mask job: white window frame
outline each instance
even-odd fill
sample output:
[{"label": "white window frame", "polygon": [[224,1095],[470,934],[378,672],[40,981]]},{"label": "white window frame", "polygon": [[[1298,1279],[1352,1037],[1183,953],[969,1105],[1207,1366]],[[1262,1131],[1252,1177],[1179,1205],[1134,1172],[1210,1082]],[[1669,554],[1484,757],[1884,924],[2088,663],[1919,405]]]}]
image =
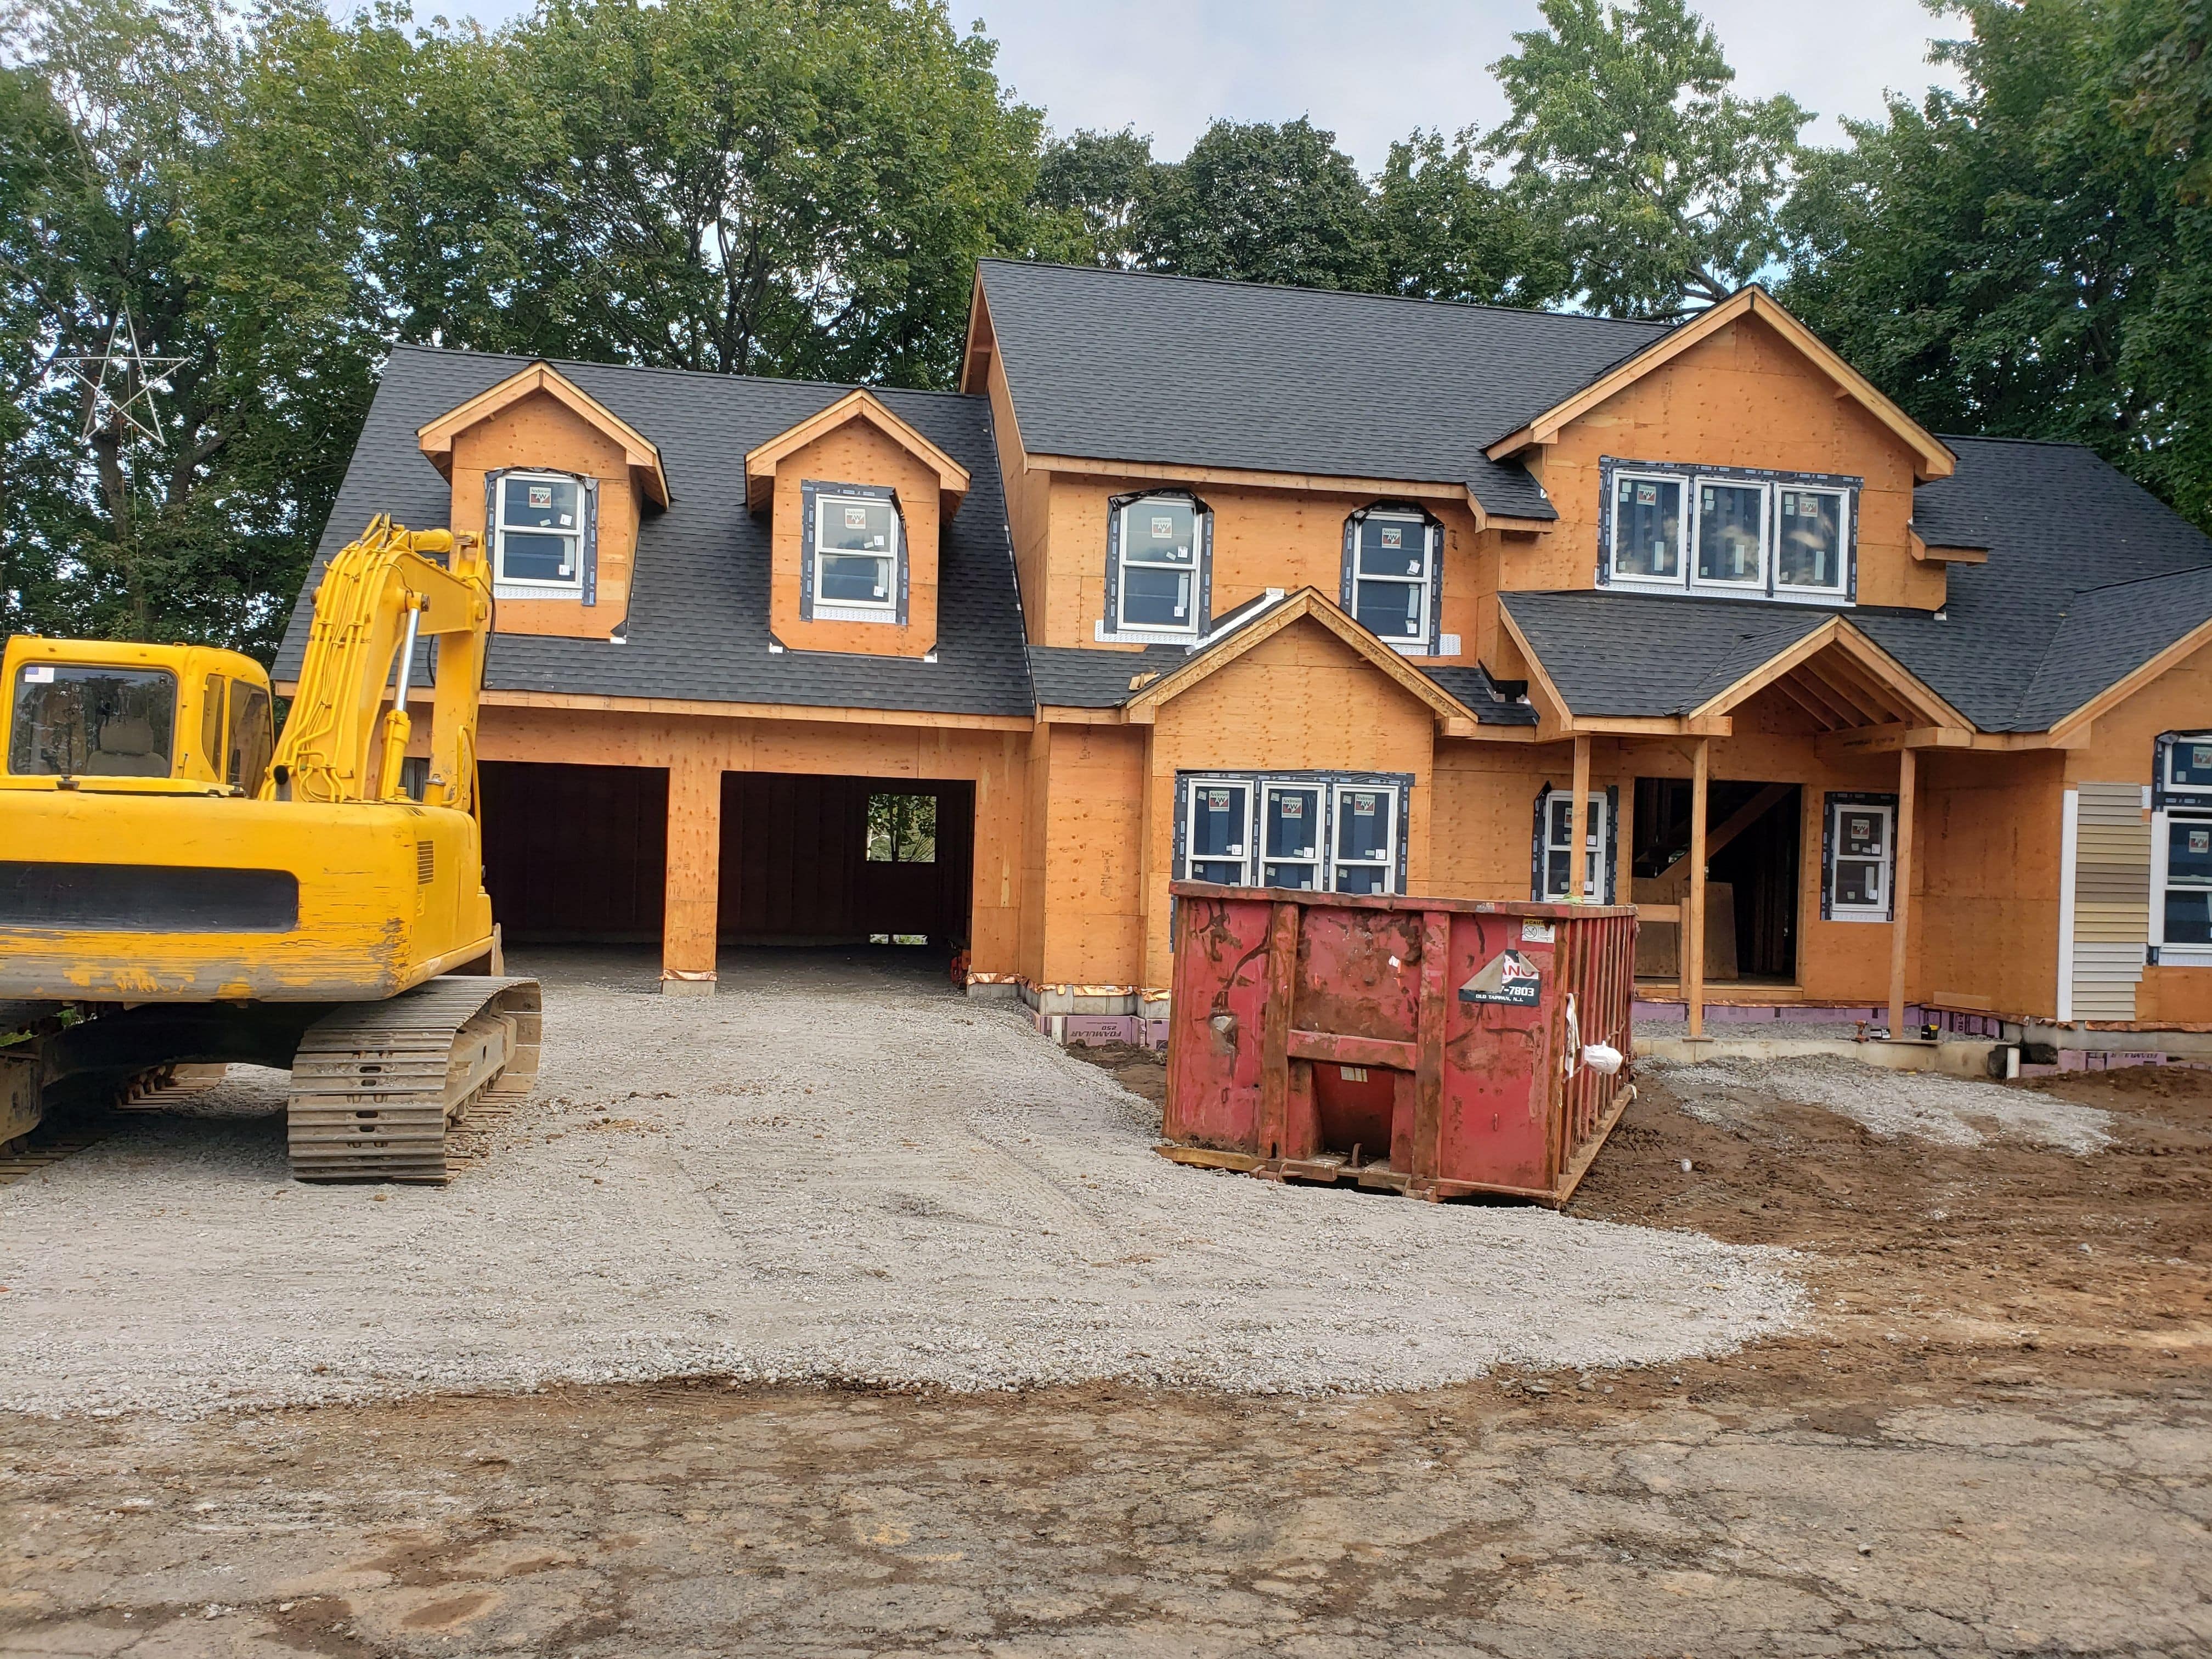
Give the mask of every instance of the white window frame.
[{"label": "white window frame", "polygon": [[[583,480],[571,474],[515,469],[501,473],[492,487],[495,593],[501,597],[581,597],[584,591],[585,519],[590,509],[590,494]],[[516,533],[563,537],[571,543],[569,563],[573,576],[564,580],[510,576],[505,569],[506,539],[509,528],[505,520],[506,488],[510,483],[566,484],[574,491],[577,501],[576,523],[572,528],[514,526]]]},{"label": "white window frame", "polygon": [[[1299,866],[1311,872],[1313,884],[1305,890],[1325,891],[1328,862],[1329,790],[1322,781],[1269,780],[1262,777],[1258,793],[1258,817],[1253,845],[1261,885],[1278,885],[1267,878],[1271,866]],[[1293,793],[1307,796],[1312,816],[1309,828],[1314,842],[1308,856],[1301,858],[1270,856],[1266,842],[1270,805],[1276,797]]]},{"label": "white window frame", "polygon": [[[1377,638],[1403,656],[1431,656],[1431,641],[1435,623],[1433,611],[1436,592],[1437,562],[1440,554],[1438,528],[1417,511],[1372,510],[1364,514],[1352,537],[1351,610],[1356,620],[1358,615],[1358,588],[1364,581],[1395,586],[1419,586],[1418,629],[1414,635]],[[1422,558],[1419,576],[1370,576],[1361,574],[1359,532],[1367,524],[1394,523],[1413,526],[1421,536]]]},{"label": "white window frame", "polygon": [[[2170,874],[2171,834],[2174,825],[2201,826],[2212,831],[2212,799],[2201,808],[2188,806],[2158,810],[2152,814],[2152,859],[2148,944],[2154,948],[2160,966],[2212,966],[2212,944],[2191,941],[2168,945],[2165,938],[2166,902],[2169,890],[2212,894],[2212,880],[2185,879],[2175,884]],[[2166,787],[2172,788],[2170,769]]]},{"label": "white window frame", "polygon": [[[1114,638],[1180,641],[1200,638],[1206,619],[1203,617],[1204,513],[1194,497],[1167,490],[1143,495],[1121,504],[1115,530],[1115,612],[1105,632]],[[1153,502],[1173,502],[1188,510],[1192,523],[1192,557],[1188,564],[1131,558],[1130,516]],[[1127,575],[1133,564],[1138,568],[1173,570],[1185,578],[1188,585],[1185,601],[1186,625],[1129,622],[1125,616],[1130,586]]]},{"label": "white window frame", "polygon": [[[1804,598],[1835,599],[1849,598],[1853,553],[1852,532],[1856,492],[1846,487],[1777,481],[1770,486],[1769,526],[1768,535],[1770,567],[1774,595],[1778,600]],[[1827,495],[1839,501],[1838,562],[1835,582],[1826,586],[1784,583],[1781,575],[1782,495],[1785,494]]]},{"label": "white window frame", "polygon": [[[1219,884],[1249,885],[1255,866],[1255,805],[1259,789],[1251,775],[1202,775],[1185,780],[1183,878],[1212,881],[1216,878],[1192,874],[1194,865],[1201,861],[1211,865],[1234,862],[1239,864],[1240,878],[1237,882]],[[1243,839],[1239,844],[1241,853],[1228,855],[1199,854],[1194,847],[1197,815],[1196,794],[1202,788],[1231,788],[1244,792]]]},{"label": "white window frame", "polygon": [[[1613,827],[1607,793],[1594,790],[1585,798],[1584,903],[1605,902],[1606,878],[1613,861]],[[1544,842],[1540,854],[1544,890],[1541,902],[1560,903],[1573,902],[1566,890],[1553,890],[1550,878],[1552,856],[1558,852],[1572,850],[1553,835],[1553,811],[1556,802],[1572,802],[1571,791],[1555,790],[1546,797],[1544,817]],[[1594,851],[1589,845],[1593,834],[1597,842]],[[1566,836],[1571,837],[1571,818]],[[1570,856],[1570,872],[1574,865]]]},{"label": "white window frame", "polygon": [[[1327,892],[1338,893],[1346,891],[1339,885],[1339,872],[1345,869],[1381,870],[1382,885],[1361,891],[1372,896],[1395,894],[1398,846],[1401,830],[1399,790],[1392,785],[1354,782],[1334,782],[1329,788],[1330,813],[1327,830]],[[1381,794],[1386,804],[1389,820],[1384,838],[1384,856],[1381,859],[1346,859],[1339,854],[1338,826],[1349,810],[1343,804],[1346,796],[1355,793]]]},{"label": "white window frame", "polygon": [[[819,489],[814,495],[814,520],[809,529],[813,619],[896,623],[899,608],[899,591],[904,561],[903,520],[896,502],[887,496],[842,494]],[[831,505],[887,509],[890,521],[890,547],[883,553],[872,550],[825,549],[823,544],[823,515]],[[823,581],[823,561],[825,556],[857,556],[887,557],[889,571],[883,600],[826,599]]]},{"label": "white window frame", "polygon": [[[1610,476],[1614,498],[1609,504],[1607,556],[1610,580],[1616,585],[1670,592],[1685,590],[1691,549],[1688,532],[1691,514],[1690,495],[1695,482],[1685,474],[1640,469],[1616,468]],[[1674,485],[1683,493],[1674,537],[1677,574],[1670,578],[1623,572],[1620,568],[1619,550],[1623,521],[1616,496],[1623,482]]]},{"label": "white window frame", "polygon": [[[1828,896],[1828,920],[1844,922],[1888,923],[1893,921],[1898,807],[1888,803],[1873,804],[1832,800],[1826,803],[1829,817],[1826,828],[1826,868],[1824,872]],[[1877,905],[1846,904],[1841,899],[1838,866],[1848,855],[1854,864],[1866,861],[1861,857],[1844,854],[1840,832],[1840,816],[1844,812],[1879,814],[1884,821],[1883,851],[1878,864],[1881,897]]]},{"label": "white window frame", "polygon": [[[1714,593],[1765,595],[1770,590],[1773,547],[1774,499],[1771,483],[1713,474],[1695,474],[1690,479],[1690,498],[1684,516],[1688,526],[1684,565],[1690,589]],[[1747,578],[1708,578],[1699,574],[1697,566],[1703,526],[1705,491],[1724,489],[1751,494],[1759,500],[1760,521],[1754,574]]]}]

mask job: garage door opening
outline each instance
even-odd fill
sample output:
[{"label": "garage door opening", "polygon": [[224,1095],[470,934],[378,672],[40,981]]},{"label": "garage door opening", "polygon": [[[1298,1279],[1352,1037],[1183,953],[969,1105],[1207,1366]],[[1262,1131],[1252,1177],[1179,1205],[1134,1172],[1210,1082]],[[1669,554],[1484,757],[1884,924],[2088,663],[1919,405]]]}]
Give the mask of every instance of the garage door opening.
[{"label": "garage door opening", "polygon": [[787,945],[896,945],[950,954],[969,942],[975,788],[969,783],[729,772],[723,778],[719,933],[726,943]]},{"label": "garage door opening", "polygon": [[661,939],[665,900],[668,774],[662,769],[485,761],[479,766],[485,884],[505,940],[512,944],[657,943]]}]

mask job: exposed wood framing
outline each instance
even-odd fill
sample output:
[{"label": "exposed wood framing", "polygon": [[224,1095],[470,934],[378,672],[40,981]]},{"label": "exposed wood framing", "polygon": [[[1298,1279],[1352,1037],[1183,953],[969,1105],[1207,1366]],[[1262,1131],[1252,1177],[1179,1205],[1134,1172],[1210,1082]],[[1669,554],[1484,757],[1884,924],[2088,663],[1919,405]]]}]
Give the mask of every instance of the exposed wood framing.
[{"label": "exposed wood framing", "polygon": [[1921,562],[1942,564],[1980,564],[1988,562],[1989,552],[1986,548],[1971,548],[1928,544],[1916,529],[1908,527],[1908,545],[1911,558]]},{"label": "exposed wood framing", "polygon": [[1756,315],[1835,381],[1838,394],[1856,400],[1916,454],[1915,475],[1923,481],[1950,476],[1955,466],[1955,455],[1754,283],[1666,334],[1595,381],[1489,447],[1486,453],[1493,460],[1507,459],[1532,446],[1555,441],[1560,429],[1679,356],[1747,315]]},{"label": "exposed wood framing", "polygon": [[1832,617],[1692,711],[1693,716],[1723,715],[1768,685],[1790,685],[1794,702],[1835,728],[1876,726],[1892,724],[1951,728],[1970,737],[1973,727],[1966,717],[1844,617]]},{"label": "exposed wood framing", "polygon": [[1899,796],[1893,893],[1888,1026],[1892,1041],[1903,1039],[1911,888],[1916,799],[1917,751],[1909,748],[1899,750]]},{"label": "exposed wood framing", "polygon": [[444,477],[452,478],[453,442],[459,434],[529,396],[542,393],[556,399],[621,447],[634,483],[641,493],[665,507],[671,501],[669,487],[656,445],[545,362],[532,363],[417,429],[418,446]]},{"label": "exposed wood framing", "polygon": [[1690,860],[1686,922],[1678,950],[1679,976],[1686,1002],[1687,1036],[1694,1041],[1704,1036],[1707,857],[1706,821],[1710,795],[1710,742],[1700,738],[1693,748]]},{"label": "exposed wood framing", "polygon": [[[1590,779],[1591,738],[1586,734],[1576,736],[1573,741],[1567,902],[1584,903],[1586,882],[1588,795]],[[1596,898],[1603,902],[1603,890],[1601,885]]]},{"label": "exposed wood framing", "polygon": [[[1797,787],[1787,784],[1771,784],[1765,787],[1717,828],[1708,833],[1705,851],[1708,860],[1724,849]],[[1686,853],[1662,871],[1656,880],[1679,890],[1687,873],[1691,858]]]}]

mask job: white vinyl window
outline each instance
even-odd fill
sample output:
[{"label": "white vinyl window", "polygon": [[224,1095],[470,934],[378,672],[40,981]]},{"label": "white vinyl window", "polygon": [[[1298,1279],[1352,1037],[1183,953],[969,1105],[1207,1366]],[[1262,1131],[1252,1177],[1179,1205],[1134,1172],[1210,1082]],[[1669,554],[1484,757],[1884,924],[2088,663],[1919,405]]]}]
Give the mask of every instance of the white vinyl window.
[{"label": "white vinyl window", "polygon": [[[1572,856],[1571,791],[1554,791],[1546,798],[1542,855],[1543,902],[1568,902]],[[1586,798],[1583,902],[1603,902],[1611,852],[1611,826],[1607,795],[1594,792]]]},{"label": "white vinyl window", "polygon": [[2153,862],[2153,945],[2159,948],[2160,963],[2171,965],[2212,965],[2212,811],[2166,811],[2154,815]]},{"label": "white vinyl window", "polygon": [[1334,849],[1331,863],[1331,890],[1342,893],[1381,894],[1392,892],[1397,839],[1397,792],[1393,788],[1340,783],[1335,787]]},{"label": "white vinyl window", "polygon": [[1418,514],[1370,512],[1354,524],[1351,608],[1358,620],[1383,641],[1408,654],[1428,653],[1437,549],[1437,529]]},{"label": "white vinyl window", "polygon": [[1829,805],[1826,881],[1831,920],[1885,922],[1891,919],[1892,884],[1895,863],[1894,834],[1895,808],[1890,805],[1831,801]]},{"label": "white vinyl window", "polygon": [[1267,784],[1262,790],[1261,848],[1262,867],[1260,884],[1267,887],[1310,890],[1318,890],[1326,853],[1323,789],[1319,784]]},{"label": "white vinyl window", "polygon": [[1404,782],[1343,775],[1187,775],[1182,780],[1179,876],[1190,880],[1310,891],[1387,895],[1398,890],[1404,857]]},{"label": "white vinyl window", "polygon": [[558,475],[508,472],[499,477],[495,493],[495,581],[498,587],[553,598],[583,592],[584,490],[579,479]]},{"label": "white vinyl window", "polygon": [[1238,885],[1249,884],[1252,788],[1249,780],[1192,778],[1187,784],[1186,830],[1187,839],[1186,874],[1188,879]]},{"label": "white vinyl window", "polygon": [[1120,507],[1116,537],[1115,632],[1197,635],[1200,629],[1200,521],[1196,502],[1184,496],[1156,495],[1139,498]]},{"label": "white vinyl window", "polygon": [[1619,586],[1793,599],[1848,599],[1850,592],[1852,489],[1743,475],[1622,466],[1612,471],[1603,551],[1609,580]]},{"label": "white vinyl window", "polygon": [[898,609],[898,572],[902,539],[896,502],[883,496],[844,495],[824,492],[816,495],[811,556],[814,561],[814,611],[816,617],[848,620],[896,620]]}]

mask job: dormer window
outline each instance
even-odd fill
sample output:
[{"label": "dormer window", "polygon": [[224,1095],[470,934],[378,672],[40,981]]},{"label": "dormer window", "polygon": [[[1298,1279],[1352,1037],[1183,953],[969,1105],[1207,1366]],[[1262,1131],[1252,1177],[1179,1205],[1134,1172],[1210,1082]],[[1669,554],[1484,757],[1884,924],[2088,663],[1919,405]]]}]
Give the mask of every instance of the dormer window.
[{"label": "dormer window", "polygon": [[1856,479],[1607,461],[1601,468],[1606,503],[1601,516],[1601,580],[1620,586],[1785,599],[1850,600],[1855,592],[1852,530]]},{"label": "dormer window", "polygon": [[898,500],[889,488],[870,485],[810,482],[801,483],[805,512],[805,615],[814,619],[894,623],[902,622],[905,597],[905,538]]},{"label": "dormer window", "polygon": [[1201,636],[1209,615],[1210,514],[1201,501],[1180,492],[1115,497],[1109,504],[1107,614],[1097,630],[1101,640],[1191,641]]},{"label": "dormer window", "polygon": [[596,491],[592,481],[562,473],[508,471],[491,477],[495,592],[500,598],[532,599],[575,598],[592,602],[592,520]]}]

